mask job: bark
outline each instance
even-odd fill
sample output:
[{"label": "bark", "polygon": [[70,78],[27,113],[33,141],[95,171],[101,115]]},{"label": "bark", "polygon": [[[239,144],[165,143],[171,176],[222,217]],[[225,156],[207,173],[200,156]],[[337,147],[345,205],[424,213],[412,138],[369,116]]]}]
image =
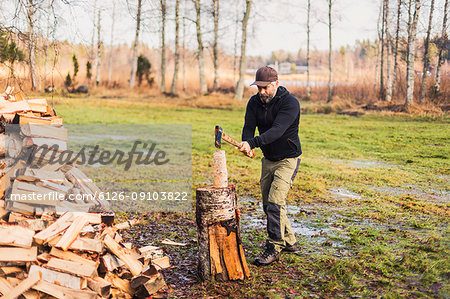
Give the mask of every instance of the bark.
[{"label": "bark", "polygon": [[96,66],[97,64],[96,73],[96,86],[98,86],[100,82],[101,72],[102,65],[101,58],[101,43],[102,45],[101,38],[101,11],[99,8],[98,13],[98,17],[97,32],[98,36],[97,45],[97,49],[96,62],[97,60]]},{"label": "bark", "polygon": [[162,22],[161,35],[161,92],[164,93],[166,92],[165,75],[166,68],[165,63],[166,63],[165,56],[165,37],[166,17],[166,0],[160,0],[160,5]]},{"label": "bark", "polygon": [[406,82],[407,86],[406,95],[405,105],[407,106],[413,103],[414,82],[415,76],[414,70],[415,54],[415,46],[417,26],[419,16],[420,6],[420,0],[415,0],[414,10],[412,12],[412,0],[410,0],[409,18],[408,25],[408,35],[407,58],[407,67]]},{"label": "bark", "polygon": [[195,21],[197,34],[198,50],[197,54],[199,69],[200,95],[205,95],[207,92],[207,85],[205,76],[204,65],[204,52],[203,54],[204,48],[202,39],[201,26],[201,9],[200,0],[193,0],[195,5],[196,13],[196,23]]},{"label": "bark", "polygon": [[307,3],[307,52],[306,61],[307,73],[307,77],[306,96],[309,98],[311,94],[310,87],[310,0],[308,0]]},{"label": "bark", "polygon": [[391,81],[391,37],[390,33],[389,12],[389,0],[385,0],[385,8],[386,12],[385,21],[386,43],[386,69],[387,67],[386,74],[386,90],[384,100],[390,102],[392,98]]},{"label": "bark", "polygon": [[217,90],[219,88],[218,79],[218,67],[219,69],[218,62],[218,39],[219,17],[219,0],[213,0],[213,8],[214,30],[214,36],[213,49],[213,53],[214,77],[213,90]]},{"label": "bark", "polygon": [[113,51],[114,32],[115,18],[115,12],[116,2],[117,1],[113,0],[113,6],[112,19],[111,32],[110,51],[109,59],[108,64],[108,84],[109,88],[111,86],[112,72]]},{"label": "bark", "polygon": [[239,221],[236,209],[236,202],[235,187],[232,185],[225,188],[215,188],[211,186],[197,189],[196,196],[196,219],[198,231],[198,274],[201,280],[206,281],[217,281],[240,280],[248,278],[250,274],[245,257],[239,233]]},{"label": "bark", "polygon": [[448,39],[446,30],[447,30],[448,5],[448,0],[446,0],[444,6],[444,12],[443,23],[442,32],[439,44],[438,64],[436,70],[435,93],[439,93],[440,88],[441,74],[440,70],[442,65],[444,61],[444,55],[443,55],[445,48],[446,43]]},{"label": "bark", "polygon": [[133,50],[132,59],[131,63],[132,65],[129,83],[129,87],[132,88],[135,86],[136,82],[137,61],[137,50],[138,46],[140,29],[141,13],[142,0],[138,0],[137,21],[135,36],[135,40],[133,46]]},{"label": "bark", "polygon": [[328,0],[328,19],[329,39],[329,72],[328,93],[328,97],[327,102],[329,102],[332,100],[333,84],[333,79],[332,58],[332,21],[331,17],[332,5],[332,0]]},{"label": "bark", "polygon": [[31,84],[31,90],[35,91],[37,86],[36,65],[36,44],[34,31],[35,13],[35,9],[33,0],[28,0],[27,11],[28,30],[29,36],[28,46],[29,54],[29,64]]},{"label": "bark", "polygon": [[175,52],[174,71],[172,83],[170,91],[171,94],[176,95],[177,93],[178,70],[179,68],[179,55],[180,57],[179,50],[179,12],[180,0],[176,0],[175,13]]},{"label": "bark", "polygon": [[423,65],[422,80],[420,94],[419,102],[422,103],[425,97],[426,87],[427,74],[430,61],[429,56],[429,43],[432,24],[433,13],[434,9],[434,0],[431,0],[431,3],[429,17],[429,22],[426,36],[424,46]]},{"label": "bark", "polygon": [[398,67],[398,59],[397,61],[398,55],[398,50],[399,36],[400,28],[401,10],[402,0],[398,0],[397,17],[396,31],[395,42],[394,51],[393,49],[394,55],[394,65],[393,69],[392,90],[392,96],[395,96],[396,86]]},{"label": "bark", "polygon": [[380,42],[381,46],[380,63],[380,81],[379,98],[384,98],[385,91],[384,88],[384,59],[385,39],[384,37],[385,35],[386,12],[386,0],[382,0],[382,20],[381,37]]},{"label": "bark", "polygon": [[246,54],[247,32],[247,27],[250,13],[252,4],[252,0],[246,0],[246,8],[242,22],[242,30],[241,49],[241,53],[239,63],[239,78],[236,89],[234,97],[235,99],[242,100],[244,91],[244,79],[246,64]]}]

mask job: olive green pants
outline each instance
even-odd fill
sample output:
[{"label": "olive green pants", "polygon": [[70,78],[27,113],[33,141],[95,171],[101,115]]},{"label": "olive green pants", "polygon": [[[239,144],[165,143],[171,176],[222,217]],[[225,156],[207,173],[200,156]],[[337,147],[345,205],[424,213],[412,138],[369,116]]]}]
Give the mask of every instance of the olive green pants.
[{"label": "olive green pants", "polygon": [[262,159],[262,165],[261,178],[260,182],[263,202],[263,208],[267,218],[267,222],[268,242],[274,244],[276,251],[280,252],[287,244],[292,245],[296,242],[295,234],[292,231],[290,223],[287,217],[286,204],[286,198],[289,190],[297,173],[300,162],[300,157],[295,158],[288,158],[278,161],[271,161],[265,158]]}]

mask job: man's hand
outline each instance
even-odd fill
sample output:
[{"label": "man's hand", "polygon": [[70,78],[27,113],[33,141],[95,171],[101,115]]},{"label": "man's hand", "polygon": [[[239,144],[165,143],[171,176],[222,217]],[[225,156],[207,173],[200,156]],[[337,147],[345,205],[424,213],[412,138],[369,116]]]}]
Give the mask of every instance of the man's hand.
[{"label": "man's hand", "polygon": [[240,143],[239,150],[244,153],[246,153],[244,154],[250,153],[251,149],[251,148],[248,142],[244,141]]}]

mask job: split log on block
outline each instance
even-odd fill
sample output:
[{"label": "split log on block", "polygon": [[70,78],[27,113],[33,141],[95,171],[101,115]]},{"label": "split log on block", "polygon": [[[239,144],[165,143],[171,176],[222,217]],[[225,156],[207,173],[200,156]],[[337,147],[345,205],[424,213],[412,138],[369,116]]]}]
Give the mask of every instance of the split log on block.
[{"label": "split log on block", "polygon": [[61,259],[55,258],[51,258],[46,266],[47,268],[75,275],[85,277],[93,277],[97,275],[96,267],[88,264],[84,264],[79,262],[69,261]]},{"label": "split log on block", "polygon": [[130,250],[122,246],[111,238],[109,235],[106,235],[104,239],[104,243],[107,248],[120,259],[123,261],[132,274],[136,276],[140,274],[143,268],[143,264],[136,259],[136,258]]},{"label": "split log on block", "polygon": [[227,170],[226,161],[225,151],[223,150],[218,150],[220,151],[215,151],[213,155],[214,167],[214,187],[219,188],[224,188],[228,186],[228,174]]},{"label": "split log on block", "polygon": [[88,278],[87,283],[88,281],[88,286],[91,290],[96,292],[99,295],[105,298],[108,298],[110,294],[111,288],[111,283],[104,279],[100,277],[96,277],[94,278]]},{"label": "split log on block", "polygon": [[37,247],[26,248],[4,247],[0,247],[0,261],[3,262],[32,262],[36,261],[37,257]]},{"label": "split log on block", "polygon": [[74,215],[71,213],[67,213],[63,215],[62,215],[58,220],[44,230],[40,232],[34,236],[34,239],[37,244],[42,244],[48,241],[53,238],[58,234],[70,226],[74,219]]},{"label": "split log on block", "polygon": [[70,246],[77,238],[79,234],[84,227],[84,226],[88,224],[88,219],[85,215],[81,215],[76,217],[72,223],[62,237],[58,242],[55,247],[61,248],[63,251],[67,250]]},{"label": "split log on block", "polygon": [[93,291],[85,290],[73,289],[56,284],[50,283],[46,281],[41,281],[33,287],[33,289],[52,296],[56,298],[73,299],[97,299],[97,293]]},{"label": "split log on block", "polygon": [[29,272],[29,276],[36,272],[42,273],[42,280],[50,283],[59,285],[67,287],[76,290],[80,290],[83,286],[83,278],[70,274],[49,269],[37,266],[38,265],[31,265]]},{"label": "split log on block", "polygon": [[27,278],[21,282],[16,286],[4,294],[2,298],[6,299],[10,299],[17,298],[32,287],[38,283],[41,279],[42,274],[39,272],[35,272],[37,273],[32,274]]},{"label": "split log on block", "polygon": [[205,281],[214,280],[226,281],[229,280],[239,280],[249,278],[250,274],[241,243],[239,232],[239,220],[237,216],[235,187],[232,184],[225,188],[217,188],[210,186],[197,189],[196,196],[196,217],[198,232],[198,245],[199,249],[198,258],[198,269],[200,278]]},{"label": "split log on block", "polygon": [[0,225],[0,245],[5,245],[23,247],[30,248],[32,244],[33,238],[35,231],[20,226],[14,225]]}]

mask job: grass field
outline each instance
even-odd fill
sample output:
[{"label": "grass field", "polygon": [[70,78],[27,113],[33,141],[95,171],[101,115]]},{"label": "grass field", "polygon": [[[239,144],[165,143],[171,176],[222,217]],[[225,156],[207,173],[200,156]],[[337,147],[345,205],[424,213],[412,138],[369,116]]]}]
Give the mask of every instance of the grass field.
[{"label": "grass field", "polygon": [[[194,213],[174,214],[145,212],[140,215],[121,215],[144,218],[144,222],[125,233],[126,238],[139,246],[157,243],[166,238],[190,244],[185,247],[164,247],[174,266],[164,272],[170,287],[169,296],[199,296],[284,297],[307,296],[330,297],[376,296],[393,297],[447,297],[450,293],[449,231],[450,175],[449,151],[450,143],[449,118],[370,115],[359,117],[309,114],[301,116],[300,131],[303,152],[300,170],[288,198],[288,213],[302,249],[298,254],[283,254],[280,262],[264,268],[251,267],[252,278],[243,282],[212,283],[202,284],[196,280],[196,236]],[[158,104],[156,99],[118,99],[73,98],[69,99],[55,99],[55,109],[66,123],[169,124],[192,124],[192,152],[194,188],[212,183],[213,127],[218,123],[232,136],[239,138],[243,123],[244,107],[225,109],[200,109],[171,105],[164,101]],[[230,182],[236,184],[242,217],[241,228],[247,259],[251,262],[260,252],[266,236],[259,194],[260,150],[252,161],[229,146],[225,145]]]}]

